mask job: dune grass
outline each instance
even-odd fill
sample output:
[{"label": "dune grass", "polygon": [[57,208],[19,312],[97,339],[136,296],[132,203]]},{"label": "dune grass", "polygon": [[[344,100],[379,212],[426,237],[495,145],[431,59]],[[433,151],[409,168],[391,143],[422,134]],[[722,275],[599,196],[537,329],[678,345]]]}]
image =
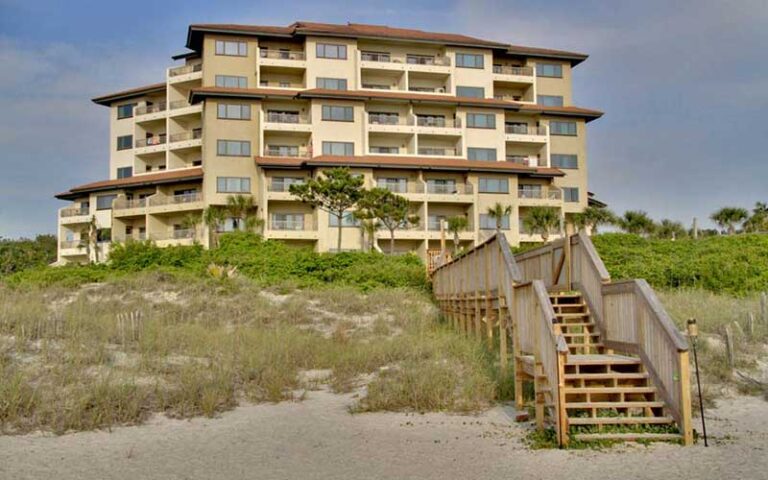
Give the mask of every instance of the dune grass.
[{"label": "dune grass", "polygon": [[[365,293],[354,287],[297,290],[288,282],[265,291],[249,278],[215,280],[158,272],[126,275],[109,282],[78,287],[56,286],[24,289],[0,286],[0,431],[11,434],[39,430],[59,433],[141,423],[157,412],[173,417],[214,416],[243,402],[272,402],[302,399],[306,391],[324,384],[338,393],[362,389],[355,410],[477,410],[498,399],[496,368],[480,342],[460,336],[441,324],[436,309],[425,291],[409,289],[375,289]],[[118,322],[118,313],[141,312],[139,321]],[[328,373],[317,380],[303,374],[314,370]]]}]

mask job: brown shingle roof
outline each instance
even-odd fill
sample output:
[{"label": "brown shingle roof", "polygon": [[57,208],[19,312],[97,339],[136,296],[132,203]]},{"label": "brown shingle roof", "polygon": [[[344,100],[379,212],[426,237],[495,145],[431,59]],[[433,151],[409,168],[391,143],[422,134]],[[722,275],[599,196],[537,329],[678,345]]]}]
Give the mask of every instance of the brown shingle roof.
[{"label": "brown shingle roof", "polygon": [[203,178],[203,169],[199,167],[188,169],[174,170],[150,174],[143,174],[125,178],[99,181],[73,187],[69,191],[57,194],[55,197],[61,199],[71,199],[86,193],[101,191],[119,188],[147,186],[168,183],[174,183],[184,181],[199,179]]},{"label": "brown shingle roof", "polygon": [[96,97],[92,99],[92,102],[103,105],[108,106],[114,101],[126,99],[156,92],[165,91],[166,83],[162,82],[129,89]]},{"label": "brown shingle roof", "polygon": [[526,175],[547,177],[564,176],[563,172],[557,169],[532,167],[506,162],[496,161],[472,161],[464,159],[437,158],[431,157],[419,157],[363,156],[344,156],[322,155],[316,157],[306,158],[264,157],[258,156],[254,158],[257,165],[266,168],[299,168],[329,166],[344,166],[398,169],[413,169],[447,171],[451,170],[497,172],[502,173],[514,173]]},{"label": "brown shingle roof", "polygon": [[375,99],[388,100],[397,100],[430,103],[443,103],[481,107],[496,108],[531,113],[538,113],[557,116],[571,116],[584,118],[588,121],[601,117],[603,112],[596,110],[573,106],[559,107],[553,107],[502,100],[406,92],[345,90],[335,90],[319,89],[297,90],[267,89],[260,88],[248,89],[209,87],[203,87],[191,90],[190,101],[195,103],[207,97],[227,96],[255,98],[262,98],[272,96],[281,96],[299,99],[310,98],[330,98],[356,100],[362,101]]},{"label": "brown shingle roof", "polygon": [[425,31],[416,29],[396,28],[383,25],[361,24],[356,23],[338,24],[299,21],[285,27],[230,24],[193,24],[189,26],[187,48],[199,50],[201,39],[193,32],[213,32],[256,35],[290,37],[313,34],[357,38],[381,38],[422,42],[441,43],[451,45],[485,47],[504,51],[510,54],[569,60],[574,66],[587,58],[585,54],[560,50],[512,45],[459,34]]}]

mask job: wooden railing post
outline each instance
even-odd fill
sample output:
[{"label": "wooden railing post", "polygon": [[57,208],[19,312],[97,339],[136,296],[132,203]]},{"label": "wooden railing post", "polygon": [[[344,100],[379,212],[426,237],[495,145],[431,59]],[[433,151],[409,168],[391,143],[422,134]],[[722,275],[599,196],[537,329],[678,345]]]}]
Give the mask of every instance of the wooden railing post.
[{"label": "wooden railing post", "polygon": [[691,400],[689,351],[679,352],[679,360],[680,372],[679,379],[681,410],[681,424],[679,427],[683,437],[683,445],[693,445],[692,409]]},{"label": "wooden railing post", "polygon": [[500,375],[505,380],[507,376],[508,357],[507,348],[507,317],[510,307],[507,302],[506,291],[502,292],[504,284],[504,279],[505,269],[501,268],[503,259],[500,242],[497,246],[496,264],[498,265],[497,274],[497,290],[498,304],[499,334],[500,368]]},{"label": "wooden railing post", "polygon": [[484,287],[485,303],[485,310],[486,330],[487,340],[489,348],[493,349],[493,322],[494,320],[491,297],[490,280],[491,276],[490,273],[491,269],[490,254],[490,243],[483,251],[484,260],[484,279],[485,283]]}]

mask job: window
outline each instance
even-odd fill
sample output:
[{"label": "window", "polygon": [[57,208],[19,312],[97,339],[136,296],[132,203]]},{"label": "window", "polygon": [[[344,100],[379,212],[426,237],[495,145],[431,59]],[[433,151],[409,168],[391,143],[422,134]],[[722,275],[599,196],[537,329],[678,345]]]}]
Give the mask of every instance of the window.
[{"label": "window", "polygon": [[233,88],[247,88],[247,78],[243,76],[217,75],[215,77],[215,83],[216,87]]},{"label": "window", "polygon": [[497,161],[497,153],[496,149],[490,148],[479,148],[469,147],[468,150],[468,160],[485,161]]},{"label": "window", "polygon": [[300,177],[273,177],[271,180],[270,191],[279,192],[285,192],[289,191],[291,185],[299,185],[305,183],[305,179]]},{"label": "window", "polygon": [[576,122],[562,121],[552,121],[549,123],[550,131],[550,135],[577,136],[577,126]]},{"label": "window", "polygon": [[[341,225],[343,227],[359,227],[360,224],[359,220],[355,218],[353,212],[345,212],[342,218]],[[329,227],[339,227],[339,217],[334,214],[329,214]]]},{"label": "window", "polygon": [[250,120],[251,116],[251,106],[246,104],[223,104],[219,103],[217,107],[217,118],[222,119]]},{"label": "window", "polygon": [[100,228],[102,229],[97,229],[97,242],[100,243],[111,242],[111,228]]},{"label": "window", "polygon": [[558,168],[571,169],[578,169],[578,160],[577,155],[573,154],[551,154],[550,158],[552,167]]},{"label": "window", "polygon": [[225,41],[217,40],[215,44],[215,51],[216,55],[239,56],[247,56],[247,46],[246,42],[229,41]]},{"label": "window", "polygon": [[114,193],[109,195],[103,195],[97,196],[97,210],[107,210],[112,208],[112,202],[118,197]]},{"label": "window", "polygon": [[217,192],[222,193],[251,193],[251,179],[248,177],[217,177]]},{"label": "window", "polygon": [[316,81],[316,85],[319,89],[342,90],[347,90],[347,80],[338,78],[330,78],[318,77]]},{"label": "window", "polygon": [[274,230],[304,230],[304,214],[298,213],[289,214],[287,213],[273,213],[271,219],[272,223],[271,228]]},{"label": "window", "polygon": [[322,120],[327,121],[341,121],[352,122],[354,118],[353,115],[353,107],[349,106],[342,106],[322,105]]},{"label": "window", "polygon": [[456,95],[459,97],[484,98],[485,96],[483,87],[476,87],[460,86],[456,86]]},{"label": "window", "polygon": [[221,156],[250,156],[250,141],[217,140],[217,154]]},{"label": "window", "polygon": [[478,189],[480,193],[509,193],[509,184],[507,179],[491,178],[483,178],[479,178]]},{"label": "window", "polygon": [[350,142],[333,142],[324,141],[322,144],[322,149],[323,155],[350,156],[354,156],[354,143]]},{"label": "window", "polygon": [[496,129],[496,116],[493,114],[467,113],[467,128],[475,128]]},{"label": "window", "polygon": [[484,58],[482,54],[478,54],[456,53],[456,67],[483,69],[484,67]]},{"label": "window", "polygon": [[123,136],[117,136],[117,150],[122,150],[131,149],[133,146],[133,135],[127,135]]},{"label": "window", "polygon": [[335,59],[347,59],[347,48],[345,45],[331,44],[318,43],[316,46],[316,55],[318,58]]},{"label": "window", "polygon": [[562,65],[558,64],[536,63],[536,70],[537,76],[545,77],[562,78]]},{"label": "window", "polygon": [[129,118],[133,117],[133,110],[136,104],[130,104],[119,105],[117,108],[117,119]]},{"label": "window", "polygon": [[576,203],[579,202],[579,189],[575,187],[562,187],[564,200],[566,202]]},{"label": "window", "polygon": [[131,177],[133,168],[131,167],[121,167],[117,169],[117,177],[118,179]]},{"label": "window", "polygon": [[[497,223],[497,219],[492,217],[487,214],[480,214],[479,218],[480,228],[482,230],[491,230],[496,229]],[[510,230],[510,219],[508,215],[504,215],[500,220],[500,228],[503,230]]]},{"label": "window", "polygon": [[377,178],[377,187],[385,189],[395,193],[405,193],[407,190],[407,178]]},{"label": "window", "polygon": [[547,95],[537,95],[537,103],[544,106],[550,106],[561,107],[564,105],[564,101],[563,96]]}]

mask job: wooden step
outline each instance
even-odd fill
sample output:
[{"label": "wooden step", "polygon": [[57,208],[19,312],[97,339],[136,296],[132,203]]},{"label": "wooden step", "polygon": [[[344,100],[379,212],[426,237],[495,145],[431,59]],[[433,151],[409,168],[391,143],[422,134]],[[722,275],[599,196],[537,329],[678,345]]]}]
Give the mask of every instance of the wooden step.
[{"label": "wooden step", "polygon": [[588,354],[584,355],[570,355],[568,356],[566,365],[637,365],[641,364],[641,360],[637,358],[620,355],[610,354]]},{"label": "wooden step", "polygon": [[560,319],[581,318],[589,317],[590,315],[589,313],[585,312],[573,312],[571,313],[557,313],[554,315]]},{"label": "wooden step", "polygon": [[655,417],[641,416],[636,417],[600,417],[596,418],[586,417],[569,417],[568,421],[569,425],[615,425],[620,424],[624,425],[651,424],[665,424],[674,423],[674,418],[667,416]]},{"label": "wooden step", "polygon": [[598,409],[621,408],[664,408],[664,402],[660,401],[636,401],[614,402],[600,402],[567,402],[565,408],[568,409]]},{"label": "wooden step", "polygon": [[597,324],[590,322],[575,322],[573,323],[556,323],[561,327],[588,327],[595,328]]},{"label": "wooden step", "polygon": [[616,372],[610,372],[606,373],[581,373],[565,374],[565,380],[598,380],[615,379],[619,380],[642,379],[648,378],[649,374],[646,372],[634,372],[630,373]]},{"label": "wooden step", "polygon": [[592,337],[599,337],[600,335],[599,333],[595,332],[580,332],[576,333],[562,333],[562,334],[566,339],[568,338],[583,337],[587,336]]},{"label": "wooden step", "polygon": [[565,394],[613,394],[624,393],[637,394],[656,393],[655,387],[649,386],[629,386],[607,387],[573,387],[565,386]]},{"label": "wooden step", "polygon": [[599,441],[603,440],[622,441],[671,441],[680,440],[683,438],[681,434],[667,433],[584,433],[570,435],[574,440],[585,441]]}]

